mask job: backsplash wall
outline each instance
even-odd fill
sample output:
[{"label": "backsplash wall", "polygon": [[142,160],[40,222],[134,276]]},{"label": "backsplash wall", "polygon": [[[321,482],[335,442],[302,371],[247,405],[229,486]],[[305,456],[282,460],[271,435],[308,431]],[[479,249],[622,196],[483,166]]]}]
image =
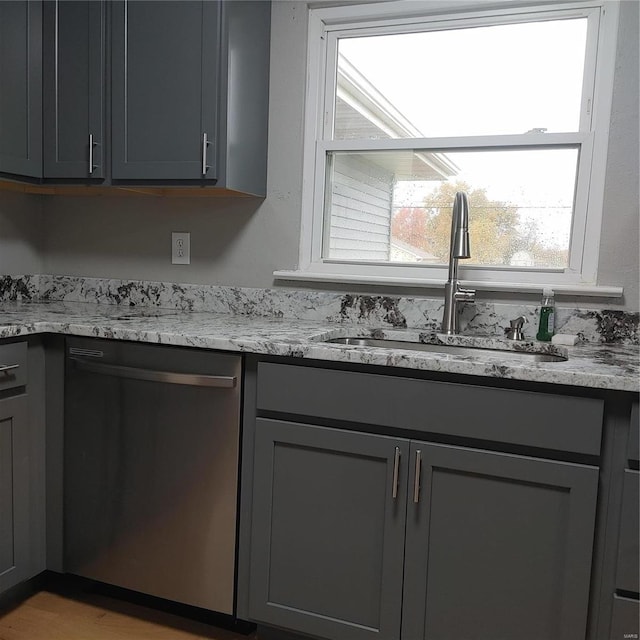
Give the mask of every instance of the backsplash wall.
[{"label": "backsplash wall", "polygon": [[[439,332],[444,303],[441,298],[360,295],[303,290],[267,289],[75,277],[71,276],[26,275],[0,277],[0,301],[93,303],[122,305],[126,307],[158,308],[277,318],[293,321],[297,319],[356,324],[371,326],[421,329]],[[639,313],[616,310],[577,309],[558,306],[556,310],[556,332],[578,335],[581,341],[606,343],[639,344]],[[478,302],[464,305],[461,315],[461,332],[477,335],[502,336],[511,319],[521,315],[527,319],[524,329],[525,336],[531,340],[536,334],[539,308],[534,305],[519,305],[503,303]]]}]

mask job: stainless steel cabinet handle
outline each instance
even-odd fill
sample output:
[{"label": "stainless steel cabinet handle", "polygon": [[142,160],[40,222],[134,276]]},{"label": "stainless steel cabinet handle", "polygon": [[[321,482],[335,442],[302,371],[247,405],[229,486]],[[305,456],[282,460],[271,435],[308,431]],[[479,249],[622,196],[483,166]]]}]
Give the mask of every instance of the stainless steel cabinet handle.
[{"label": "stainless steel cabinet handle", "polygon": [[91,176],[97,167],[94,163],[94,147],[98,145],[94,140],[93,134],[89,134],[89,175]]},{"label": "stainless steel cabinet handle", "polygon": [[175,372],[152,370],[126,366],[99,363],[77,358],[69,358],[77,369],[94,373],[113,376],[146,381],[185,385],[224,388],[235,388],[238,379],[234,376],[216,376],[200,374],[188,374]]},{"label": "stainless steel cabinet handle", "polygon": [[0,365],[0,373],[7,373],[14,370],[19,368],[20,364],[14,364],[12,365]]},{"label": "stainless steel cabinet handle", "polygon": [[207,149],[210,144],[207,133],[203,133],[202,154],[202,175],[205,176],[207,172],[210,167],[207,163]]},{"label": "stainless steel cabinet handle", "polygon": [[413,502],[417,504],[419,501],[420,490],[421,468],[422,457],[421,450],[416,451],[415,467],[414,490]]},{"label": "stainless steel cabinet handle", "polygon": [[395,446],[393,477],[392,495],[393,499],[397,499],[398,489],[399,470],[400,458],[400,448]]}]

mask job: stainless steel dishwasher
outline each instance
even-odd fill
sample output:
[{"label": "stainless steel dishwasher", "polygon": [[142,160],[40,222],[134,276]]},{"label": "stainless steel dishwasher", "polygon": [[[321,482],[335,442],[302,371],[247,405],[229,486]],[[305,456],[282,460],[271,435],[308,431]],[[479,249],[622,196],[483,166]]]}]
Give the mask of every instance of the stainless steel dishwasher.
[{"label": "stainless steel dishwasher", "polygon": [[228,614],[233,614],[238,476],[241,356],[191,349],[96,339],[67,339],[66,354],[64,459],[64,571],[144,593]]}]

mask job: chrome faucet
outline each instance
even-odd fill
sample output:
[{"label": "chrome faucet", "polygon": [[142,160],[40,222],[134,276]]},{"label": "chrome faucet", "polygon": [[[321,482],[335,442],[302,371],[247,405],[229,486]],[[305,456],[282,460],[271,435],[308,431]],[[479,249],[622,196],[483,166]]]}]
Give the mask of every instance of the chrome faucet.
[{"label": "chrome faucet", "polygon": [[459,334],[458,303],[475,301],[475,290],[462,288],[458,281],[458,260],[471,258],[469,236],[469,206],[467,194],[463,192],[457,192],[454,201],[452,215],[448,280],[445,286],[445,304],[442,325],[442,332],[449,335]]}]

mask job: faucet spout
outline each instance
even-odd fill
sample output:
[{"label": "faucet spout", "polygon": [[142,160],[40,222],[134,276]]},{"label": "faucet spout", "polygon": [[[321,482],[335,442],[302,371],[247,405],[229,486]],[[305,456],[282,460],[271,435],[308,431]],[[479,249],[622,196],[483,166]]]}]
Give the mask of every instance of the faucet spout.
[{"label": "faucet spout", "polygon": [[471,258],[469,234],[469,206],[467,194],[463,192],[457,192],[454,201],[452,215],[448,278],[445,288],[445,305],[442,326],[442,332],[451,335],[459,333],[458,304],[467,301],[475,301],[475,290],[465,289],[460,286],[458,280],[458,260]]}]

